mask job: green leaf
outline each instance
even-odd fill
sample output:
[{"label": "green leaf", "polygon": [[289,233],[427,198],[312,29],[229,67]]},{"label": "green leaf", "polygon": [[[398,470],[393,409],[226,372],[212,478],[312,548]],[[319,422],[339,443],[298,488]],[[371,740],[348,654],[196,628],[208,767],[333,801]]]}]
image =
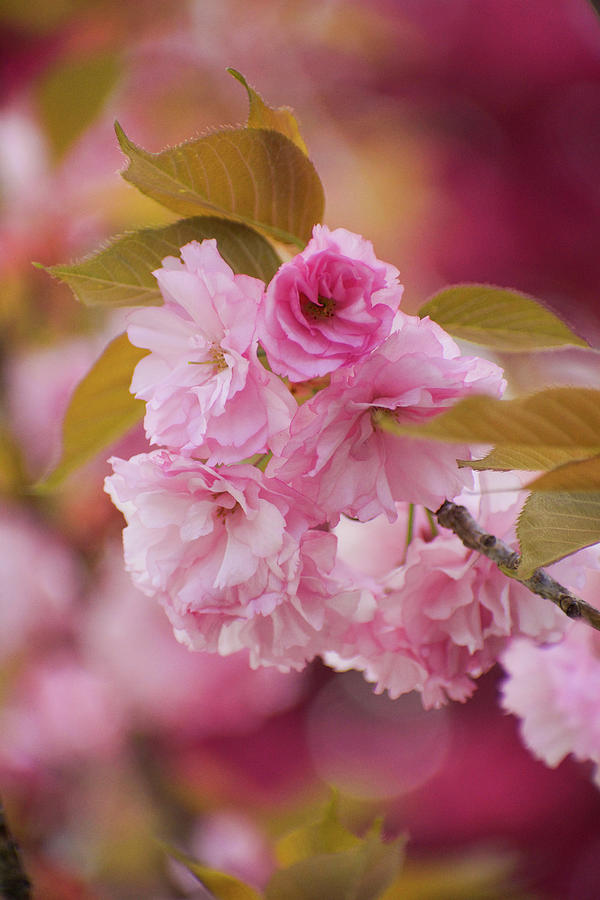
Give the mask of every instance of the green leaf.
[{"label": "green leaf", "polygon": [[281,865],[288,866],[319,853],[334,853],[355,848],[363,842],[356,836],[342,825],[338,818],[337,803],[337,795],[334,794],[319,820],[297,829],[280,839],[276,848],[276,854],[278,861]]},{"label": "green leaf", "polygon": [[579,492],[600,491],[600,455],[587,459],[570,462],[559,466],[535,479],[525,486],[529,491],[556,491]]},{"label": "green leaf", "polygon": [[360,851],[346,851],[334,854],[320,854],[301,861],[288,868],[279,870],[274,873],[265,890],[266,900],[335,900],[353,900],[357,897],[356,890],[365,864]]},{"label": "green leaf", "polygon": [[204,886],[219,900],[261,900],[261,896],[252,888],[243,882],[225,873],[203,866],[179,851],[169,846],[163,844],[162,846],[165,851],[188,869],[198,880]]},{"label": "green leaf", "polygon": [[386,844],[373,836],[368,836],[356,848],[329,854],[317,854],[302,860],[287,868],[278,870],[271,878],[265,891],[265,900],[365,900],[377,900],[397,876],[404,859],[404,838]]},{"label": "green leaf", "polygon": [[573,449],[540,446],[538,447],[505,445],[492,450],[483,458],[479,460],[458,460],[459,467],[468,467],[480,471],[488,470],[505,471],[521,470],[536,471],[540,470],[547,471],[574,459]]},{"label": "green leaf", "polygon": [[395,433],[428,438],[452,443],[491,444],[500,447],[541,449],[543,453],[560,448],[571,459],[581,459],[600,453],[600,390],[569,387],[560,387],[545,390],[524,398],[504,400],[478,395],[465,398],[445,412],[420,425],[404,424],[383,410],[377,415],[376,422],[382,429]]},{"label": "green leaf", "polygon": [[119,76],[120,68],[117,57],[113,54],[100,55],[62,62],[47,74],[38,86],[38,100],[44,131],[49,140],[55,157],[59,158],[84,131],[99,113],[106,99],[116,84]]},{"label": "green leaf", "polygon": [[110,343],[92,368],[74,390],[63,424],[63,449],[61,458],[57,466],[37,487],[41,490],[51,490],[57,487],[72,471],[91,458],[100,450],[114,442],[143,418],[145,406],[144,402],[136,399],[128,392],[134,367],[147,352],[132,346],[124,333]]},{"label": "green leaf", "polygon": [[335,794],[318,822],[301,827],[284,838],[277,844],[277,856],[280,863],[287,866],[273,875],[265,891],[265,900],[376,900],[397,876],[403,863],[405,839],[401,837],[385,844],[381,838],[381,823],[377,821],[363,838],[359,838],[342,825],[337,816],[337,798]]},{"label": "green leaf", "polygon": [[578,493],[567,492],[545,493],[540,492],[530,495],[524,505],[518,520],[517,535],[519,539],[522,559],[517,572],[519,577],[528,578],[536,568],[545,566],[588,546],[600,542],[600,492]]},{"label": "green leaf", "polygon": [[323,188],[313,165],[295,144],[277,131],[262,129],[235,129],[223,130],[154,154],[141,149],[128,139],[119,124],[114,123],[120,146],[130,161],[122,176],[142,192],[168,208],[185,216],[212,215],[241,222],[260,229],[278,241],[303,247],[310,237],[313,225],[322,220],[324,205]]},{"label": "green leaf", "polygon": [[428,301],[419,311],[420,317],[429,316],[454,337],[479,344],[496,350],[511,351],[538,350],[566,345],[588,346],[586,342],[575,334],[556,316],[545,308],[534,298],[519,292],[484,284],[463,284],[444,289]]},{"label": "green leaf", "polygon": [[291,140],[304,154],[308,155],[307,147],[300,134],[298,123],[291,109],[287,107],[272,108],[265,104],[261,96],[247,82],[243,75],[233,68],[229,67],[227,71],[244,86],[248,94],[250,107],[247,128],[264,129],[271,129],[279,132]]},{"label": "green leaf", "polygon": [[117,238],[106,248],[90,257],[72,265],[59,265],[46,269],[50,274],[69,284],[78,299],[87,305],[120,306],[162,304],[162,296],[152,272],[159,267],[166,256],[178,256],[180,248],[189,241],[215,238],[221,255],[235,272],[250,275],[268,282],[277,270],[281,261],[268,241],[257,232],[242,224],[212,217],[193,217],[161,228],[148,228]]}]

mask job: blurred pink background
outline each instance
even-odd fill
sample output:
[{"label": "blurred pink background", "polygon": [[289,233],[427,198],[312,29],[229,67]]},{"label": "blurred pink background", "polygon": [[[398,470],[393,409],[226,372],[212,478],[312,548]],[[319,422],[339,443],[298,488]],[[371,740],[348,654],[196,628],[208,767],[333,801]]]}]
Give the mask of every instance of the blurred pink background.
[{"label": "blurred pink background", "polygon": [[[153,151],[221,125],[245,121],[247,97],[225,68],[238,68],[271,104],[293,106],[327,196],[326,223],[363,233],[401,271],[407,311],[414,311],[440,286],[463,281],[489,282],[530,292],[556,311],[595,347],[600,347],[598,222],[600,210],[600,19],[586,0],[372,0],[308,0],[304,2],[200,0],[169,4],[146,0],[127,5],[109,0],[33,0],[27,5],[7,0],[0,11],[0,646],[0,790],[41,899],[201,896],[151,841],[157,835],[260,886],[270,874],[274,838],[312,813],[328,797],[328,783],[340,787],[344,812],[360,829],[376,811],[386,813],[386,833],[409,832],[408,866],[416,878],[443,872],[428,895],[406,882],[400,897],[527,897],[555,900],[597,900],[600,880],[600,798],[584,766],[568,761],[553,771],[532,759],[519,740],[516,723],[496,704],[500,671],[484,676],[473,701],[425,714],[417,697],[377,698],[357,673],[337,675],[318,665],[299,676],[248,670],[246,660],[193,656],[175,643],[164,617],[128,585],[117,548],[122,521],[102,491],[103,460],[90,464],[53,497],[36,497],[28,487],[57,456],[61,416],[72,388],[119,325],[119,318],[79,307],[67,288],[30,264],[66,262],[88,253],[116,231],[168,221],[169,214],[128,187],[116,174],[124,162],[112,130],[116,118],[136,142]],[[549,353],[511,363],[519,386],[598,377],[588,368],[581,376],[573,356]],[[465,873],[460,893],[443,866]],[[129,447],[143,446],[140,433],[128,437]]]}]

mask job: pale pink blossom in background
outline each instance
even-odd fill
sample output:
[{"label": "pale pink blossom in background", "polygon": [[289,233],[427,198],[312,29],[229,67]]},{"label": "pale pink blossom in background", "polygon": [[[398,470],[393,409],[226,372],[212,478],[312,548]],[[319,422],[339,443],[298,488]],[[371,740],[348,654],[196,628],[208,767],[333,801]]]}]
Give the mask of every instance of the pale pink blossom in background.
[{"label": "pale pink blossom in background", "polygon": [[276,865],[266,835],[261,832],[256,822],[240,811],[222,810],[208,815],[197,824],[192,835],[191,844],[194,858],[201,860],[203,864],[236,877],[258,888],[263,888]]},{"label": "pale pink blossom in background", "polygon": [[296,408],[296,402],[282,382],[259,363],[257,356],[256,320],[265,285],[260,281],[245,275],[235,275],[219,254],[214,239],[201,242],[192,241],[181,249],[181,260],[168,256],[155,274],[165,301],[163,306],[137,309],[129,315],[128,336],[133,344],[151,351],[135,368],[131,389],[136,396],[146,401],[145,429],[150,442],[208,459],[210,463],[235,462],[267,449],[271,435],[286,428]]},{"label": "pale pink blossom in background", "polygon": [[103,343],[102,337],[96,336],[92,338],[77,338],[30,351],[9,359],[6,371],[9,413],[12,429],[21,446],[30,474],[38,477],[44,474],[50,466],[56,463],[60,455],[63,418],[75,386],[87,372],[96,358]]},{"label": "pale pink blossom in background", "polygon": [[[551,646],[538,646],[527,640],[513,641],[501,659],[508,676],[502,687],[502,707],[520,718],[520,731],[524,742],[531,752],[551,767],[556,767],[569,753],[581,761],[593,761],[595,782],[600,788],[600,713],[598,707],[600,692],[600,634],[578,621],[570,625],[563,641]],[[597,596],[600,580],[598,572],[588,572],[588,583],[584,592],[590,600]]]},{"label": "pale pink blossom in background", "polygon": [[121,747],[126,725],[120,700],[111,690],[108,682],[67,652],[61,652],[47,657],[42,661],[27,668],[13,687],[0,713],[0,769],[14,775],[43,774],[55,767],[92,759],[111,758]]},{"label": "pale pink blossom in background", "polygon": [[241,733],[259,725],[265,718],[290,706],[297,701],[303,685],[302,676],[297,673],[281,673],[272,668],[250,669],[248,651],[244,650],[225,658],[202,652],[192,652],[175,640],[168,619],[157,603],[135,588],[124,569],[121,549],[113,546],[107,554],[96,587],[88,604],[82,628],[82,643],[86,657],[103,676],[126,710],[130,727],[163,730],[167,736]]},{"label": "pale pink blossom in background", "polygon": [[73,553],[56,536],[40,525],[25,510],[5,506],[0,515],[0,665],[14,653],[27,653],[51,639],[72,623],[73,611],[82,586],[82,571]]},{"label": "pale pink blossom in background", "polygon": [[[282,484],[268,478],[249,464],[218,469],[162,451],[137,455],[128,461],[112,458],[114,474],[106,479],[106,490],[129,522],[123,534],[126,567],[137,587],[162,601],[179,639],[196,649],[228,654],[247,647],[251,652],[251,662],[299,668],[314,655],[315,628],[310,616],[315,615],[317,628],[324,613],[312,600],[313,567],[334,566],[335,538],[325,532],[308,530],[311,523],[297,505],[298,499]],[[303,585],[301,579],[304,569],[307,573]]]},{"label": "pale pink blossom in background", "polygon": [[294,381],[301,381],[324,375],[362,359],[385,339],[391,331],[393,318],[401,300],[403,287],[398,283],[398,269],[377,259],[369,241],[342,228],[331,231],[325,226],[315,225],[311,239],[303,251],[280,268],[268,286],[260,315],[260,340],[273,371]]},{"label": "pale pink blossom in background", "polygon": [[444,500],[457,494],[471,479],[470,473],[457,467],[456,458],[470,456],[468,447],[413,439],[393,434],[377,425],[376,413],[389,410],[400,423],[420,423],[441,412],[457,400],[471,393],[501,394],[504,386],[501,370],[493,363],[477,357],[463,357],[454,341],[434,322],[398,313],[396,331],[360,365],[333,374],[330,385],[301,406],[292,421],[289,440],[282,439],[276,446],[277,455],[270,461],[267,473],[287,482],[311,500],[324,518],[335,524],[341,512],[364,521],[384,512],[391,521],[397,516],[395,501],[410,501],[436,509]]}]

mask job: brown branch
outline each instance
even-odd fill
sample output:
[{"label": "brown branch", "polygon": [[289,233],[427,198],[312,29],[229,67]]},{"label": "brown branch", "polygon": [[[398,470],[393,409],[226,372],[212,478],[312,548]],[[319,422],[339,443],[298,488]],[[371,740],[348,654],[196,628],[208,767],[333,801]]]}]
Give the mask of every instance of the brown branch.
[{"label": "brown branch", "polygon": [[22,866],[18,847],[9,830],[5,817],[1,801],[0,802],[0,896],[6,900],[31,900],[31,884]]},{"label": "brown branch", "polygon": [[575,595],[556,581],[542,569],[536,569],[529,578],[520,578],[517,571],[520,560],[519,554],[498,538],[484,531],[464,506],[457,505],[449,501],[445,501],[435,514],[439,525],[453,531],[467,548],[477,551],[494,562],[510,577],[520,582],[532,592],[551,601],[571,619],[583,618],[593,629],[600,630],[600,611]]}]

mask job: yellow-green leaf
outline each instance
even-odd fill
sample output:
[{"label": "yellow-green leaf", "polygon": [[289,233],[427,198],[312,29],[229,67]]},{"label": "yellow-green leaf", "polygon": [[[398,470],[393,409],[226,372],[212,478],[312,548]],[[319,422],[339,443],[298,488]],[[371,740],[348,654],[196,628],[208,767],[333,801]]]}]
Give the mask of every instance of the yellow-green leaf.
[{"label": "yellow-green leaf", "polygon": [[559,466],[535,479],[526,486],[528,490],[539,491],[600,492],[600,455],[587,459],[570,462]]},{"label": "yellow-green leaf", "polygon": [[265,900],[372,900],[376,900],[387,887],[396,878],[404,860],[404,836],[387,843],[381,839],[381,822],[377,820],[364,837],[359,838],[343,826],[337,816],[337,798],[335,793],[320,819],[316,822],[300,828],[284,838],[277,844],[277,858],[284,867],[273,875],[265,891]]},{"label": "yellow-green leaf", "polygon": [[324,854],[337,852],[352,849],[360,845],[362,841],[345,827],[338,819],[337,798],[335,794],[325,809],[321,818],[317,821],[301,827],[286,835],[278,841],[276,849],[277,860],[283,866],[289,866],[301,860],[319,853]]},{"label": "yellow-green leaf", "polygon": [[323,188],[313,165],[295,144],[279,132],[265,129],[229,129],[220,131],[157,153],[150,153],[136,146],[116,122],[115,127],[121,148],[131,161],[122,176],[142,192],[168,208],[185,216],[212,215],[241,222],[261,230],[282,243],[304,246],[310,237],[313,225],[322,220],[324,205]]},{"label": "yellow-green leaf", "polygon": [[507,351],[537,350],[566,345],[588,346],[586,342],[569,329],[559,318],[544,307],[534,298],[516,291],[485,284],[461,284],[444,289],[428,301],[419,311],[420,317],[428,316],[455,337],[498,350]]},{"label": "yellow-green leaf", "polygon": [[134,367],[147,351],[132,346],[125,335],[121,335],[111,342],[92,368],[74,390],[63,424],[63,448],[61,458],[57,466],[41,483],[38,487],[43,490],[55,488],[76,468],[94,456],[98,451],[114,442],[131,428],[143,417],[145,406],[143,401],[136,399],[128,392]]},{"label": "yellow-green leaf", "polygon": [[508,445],[492,449],[484,458],[477,460],[458,460],[459,467],[468,467],[480,471],[488,470],[503,471],[521,470],[530,471],[547,471],[574,459],[574,452],[572,448],[513,446]]},{"label": "yellow-green leaf", "polygon": [[270,243],[256,231],[242,224],[213,217],[193,217],[164,227],[144,229],[115,239],[106,248],[86,259],[72,265],[60,265],[51,267],[46,271],[70,285],[78,300],[88,305],[120,306],[161,304],[162,297],[156,280],[152,273],[167,255],[178,256],[180,248],[189,241],[215,238],[221,255],[235,272],[250,275],[268,282],[274,274],[281,262]]},{"label": "yellow-green leaf", "polygon": [[568,452],[571,459],[582,459],[600,452],[600,390],[569,387],[551,388],[523,398],[504,400],[478,395],[465,398],[445,412],[420,425],[405,424],[383,410],[377,417],[378,426],[394,433],[423,437],[452,443],[491,444],[497,447],[524,448],[541,448],[544,453],[558,448]]},{"label": "yellow-green leaf", "polygon": [[250,108],[247,124],[247,128],[270,129],[275,130],[286,136],[307,155],[308,153],[306,145],[300,133],[298,124],[292,110],[288,107],[273,108],[266,105],[261,96],[248,83],[243,75],[232,67],[226,70],[244,86],[248,94]]},{"label": "yellow-green leaf", "polygon": [[250,886],[228,874],[204,866],[172,847],[163,844],[162,846],[165,851],[183,865],[197,878],[199,882],[211,892],[217,900],[261,900],[261,896]]},{"label": "yellow-green leaf", "polygon": [[203,886],[207,888],[219,900],[260,900],[260,895],[250,886],[228,874],[202,866],[196,863],[190,863],[187,867]]},{"label": "yellow-green leaf", "polygon": [[527,578],[538,568],[547,565],[573,553],[580,549],[600,542],[600,492],[562,492],[548,493],[536,492],[528,497],[519,516],[517,530],[522,556],[518,571],[519,577]]},{"label": "yellow-green leaf", "polygon": [[365,900],[377,900],[397,876],[404,860],[404,839],[400,838],[392,842],[384,843],[374,836],[368,836],[353,849],[327,854],[318,854],[303,859],[289,867],[276,871],[265,889],[265,900]]},{"label": "yellow-green leaf", "polygon": [[287,868],[276,871],[267,885],[265,892],[266,900],[335,900],[355,900],[356,896],[355,889],[358,885],[364,866],[364,860],[362,852],[353,850],[332,854],[321,854],[303,860]]},{"label": "yellow-green leaf", "polygon": [[105,54],[73,60],[62,61],[45,75],[38,87],[38,99],[44,131],[50,142],[54,155],[59,158],[95,118],[109,94],[117,83],[120,68],[117,57],[113,54]]}]

